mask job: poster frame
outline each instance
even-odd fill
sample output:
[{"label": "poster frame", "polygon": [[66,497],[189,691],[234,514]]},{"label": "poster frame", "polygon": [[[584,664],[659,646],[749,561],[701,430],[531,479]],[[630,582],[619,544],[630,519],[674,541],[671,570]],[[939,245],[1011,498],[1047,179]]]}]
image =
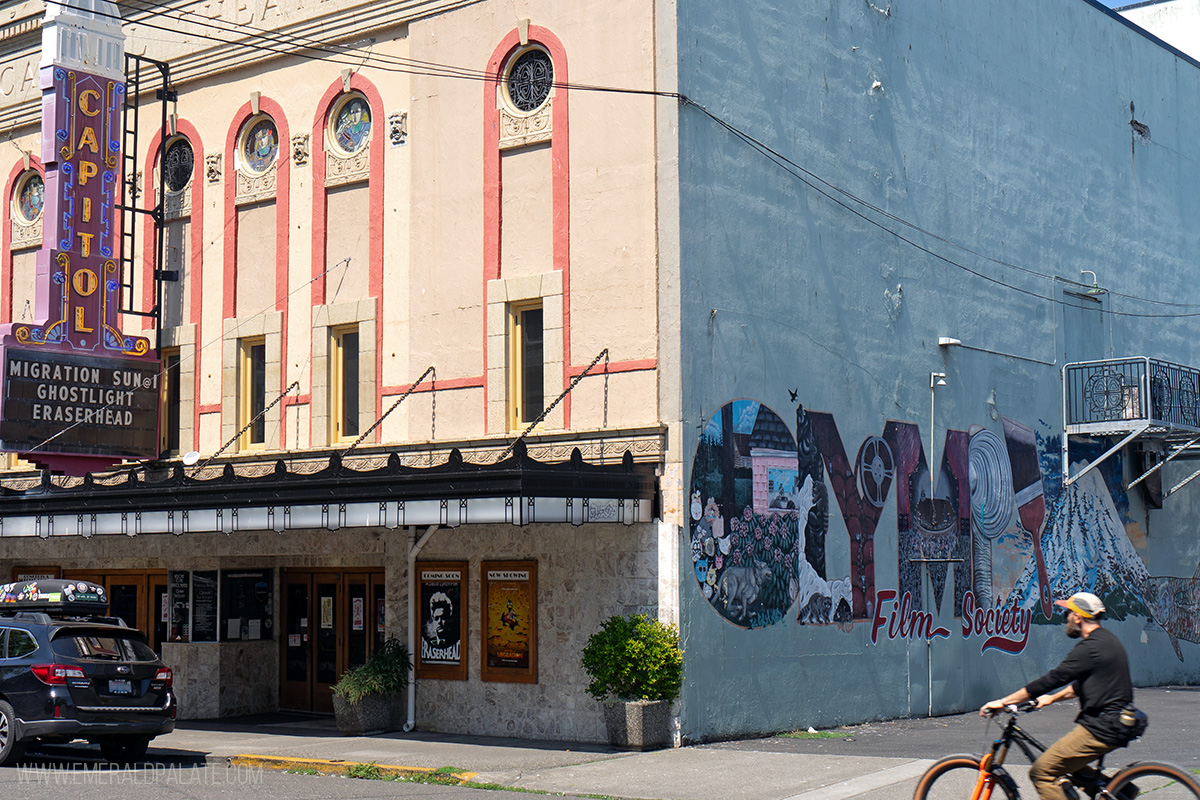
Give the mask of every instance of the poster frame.
[{"label": "poster frame", "polygon": [[[532,560],[518,561],[483,561],[480,566],[481,592],[480,615],[480,677],[482,681],[537,684],[538,680],[537,663],[538,617],[537,600],[537,560]],[[529,621],[528,658],[525,666],[489,665],[489,625],[495,615],[489,613],[493,605],[500,603],[500,590],[513,591],[506,585],[513,584],[520,586],[522,582],[490,579],[488,574],[495,571],[501,572],[516,571],[528,571],[528,580],[523,582],[526,606],[529,610]]]},{"label": "poster frame", "polygon": [[[416,610],[417,651],[414,655],[416,677],[449,680],[467,680],[469,657],[469,563],[465,561],[451,561],[423,562],[419,561],[415,564],[417,573]],[[426,573],[446,572],[458,570],[459,611],[458,616],[459,627],[458,634],[460,646],[458,665],[426,663],[422,657],[422,637],[433,612],[426,601],[426,584],[435,582],[424,577]],[[435,583],[442,584],[453,582],[445,578],[439,578]]]}]

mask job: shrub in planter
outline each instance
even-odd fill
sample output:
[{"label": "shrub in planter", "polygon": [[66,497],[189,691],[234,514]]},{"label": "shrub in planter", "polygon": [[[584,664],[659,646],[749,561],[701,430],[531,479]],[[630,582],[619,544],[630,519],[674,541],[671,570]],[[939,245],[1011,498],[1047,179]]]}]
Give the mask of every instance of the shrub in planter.
[{"label": "shrub in planter", "polygon": [[407,688],[412,664],[407,647],[393,636],[379,646],[364,663],[347,670],[332,687],[335,715],[339,729],[343,733],[355,735],[392,728],[392,698]]},{"label": "shrub in planter", "polygon": [[682,684],[682,656],[677,629],[645,614],[630,616],[614,616],[604,621],[599,630],[590,637],[582,653],[582,665],[591,679],[587,692],[604,703],[605,720],[610,742],[617,746],[649,750],[669,742],[669,703],[678,697]]}]

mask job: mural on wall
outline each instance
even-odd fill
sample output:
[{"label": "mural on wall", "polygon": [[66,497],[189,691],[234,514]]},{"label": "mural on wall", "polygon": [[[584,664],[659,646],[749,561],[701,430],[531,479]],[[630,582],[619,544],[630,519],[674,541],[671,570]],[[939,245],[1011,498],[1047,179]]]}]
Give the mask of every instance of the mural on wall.
[{"label": "mural on wall", "polygon": [[[1134,543],[1145,546],[1140,526],[1130,518],[1120,458],[1115,456],[1067,488],[1061,487],[1061,438],[1041,435],[1022,422],[1000,416],[1000,432],[978,425],[946,431],[935,467],[916,424],[889,420],[879,436],[867,436],[851,462],[832,414],[795,407],[795,437],[779,415],[753,399],[730,402],[708,420],[696,452],[691,478],[691,555],[698,588],[715,611],[734,625],[755,630],[793,618],[797,624],[851,627],[857,622],[870,622],[873,642],[881,638],[932,638],[952,635],[933,620],[945,608],[962,621],[962,636],[981,636],[981,649],[1023,650],[1031,623],[1051,621],[1054,600],[1085,589],[1104,598],[1111,617],[1146,616],[1149,630],[1165,631],[1181,660],[1180,640],[1200,643],[1200,567],[1192,578],[1151,576]],[[875,587],[875,533],[893,490],[897,528],[896,587]],[[847,536],[849,575],[827,576],[826,547],[828,535]],[[1089,463],[1103,451],[1101,443],[1073,446],[1071,462]],[[830,529],[831,493],[844,524]]]}]

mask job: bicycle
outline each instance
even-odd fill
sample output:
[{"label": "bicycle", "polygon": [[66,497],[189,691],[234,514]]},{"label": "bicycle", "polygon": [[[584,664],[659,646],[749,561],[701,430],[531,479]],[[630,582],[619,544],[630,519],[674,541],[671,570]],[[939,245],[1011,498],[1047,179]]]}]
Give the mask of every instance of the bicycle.
[{"label": "bicycle", "polygon": [[[964,754],[946,756],[936,762],[924,773],[915,790],[914,800],[991,800],[995,797],[1018,800],[1020,796],[1016,782],[1003,765],[1014,743],[1032,763],[1047,747],[1017,725],[1017,712],[1036,710],[1037,704],[1031,701],[1020,706],[1010,705],[1001,712],[1009,715],[1001,733],[992,744],[990,752],[980,756]],[[1069,798],[1103,800],[1200,800],[1200,785],[1187,771],[1168,763],[1149,761],[1134,762],[1112,773],[1104,773],[1103,756],[1095,766],[1090,764],[1070,774],[1063,788]]]}]

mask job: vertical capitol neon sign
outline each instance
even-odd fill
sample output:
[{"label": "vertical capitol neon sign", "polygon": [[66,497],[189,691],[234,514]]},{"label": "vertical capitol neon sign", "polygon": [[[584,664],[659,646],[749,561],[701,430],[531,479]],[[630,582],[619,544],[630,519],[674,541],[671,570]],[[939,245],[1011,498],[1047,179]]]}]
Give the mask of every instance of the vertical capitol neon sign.
[{"label": "vertical capitol neon sign", "polygon": [[51,471],[77,475],[107,468],[119,460],[157,457],[159,361],[152,355],[148,338],[122,333],[119,320],[120,272],[115,213],[121,166],[121,111],[124,100],[124,37],[116,5],[108,0],[50,0],[44,23],[40,76],[42,91],[42,158],[45,165],[45,205],[43,213],[43,246],[37,255],[35,323],[0,326],[3,390],[0,411],[0,449],[17,452]]}]

